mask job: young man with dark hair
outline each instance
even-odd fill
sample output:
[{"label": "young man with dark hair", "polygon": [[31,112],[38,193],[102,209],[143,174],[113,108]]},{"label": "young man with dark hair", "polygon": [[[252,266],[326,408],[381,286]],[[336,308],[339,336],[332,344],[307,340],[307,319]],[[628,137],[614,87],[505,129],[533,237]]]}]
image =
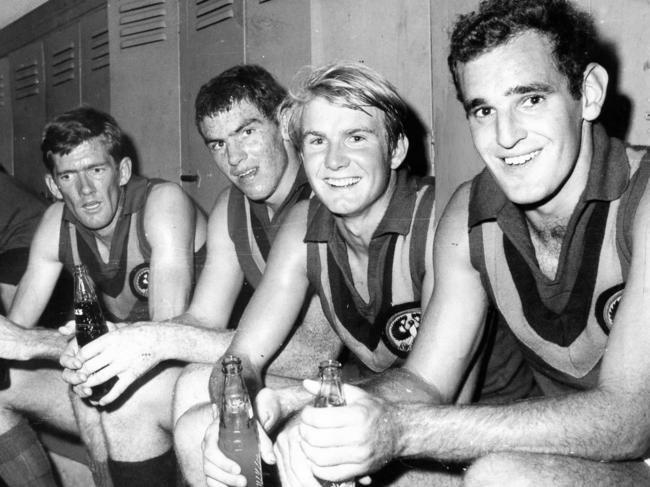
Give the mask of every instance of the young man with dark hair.
[{"label": "young man with dark hair", "polygon": [[647,325],[650,234],[650,154],[647,148],[634,148],[608,136],[597,121],[606,97],[608,74],[595,60],[596,35],[590,18],[565,0],[489,0],[457,21],[452,36],[449,63],[474,141],[487,169],[457,190],[438,225],[435,248],[436,286],[429,319],[423,319],[419,338],[400,373],[386,373],[380,386],[394,396],[413,390],[434,390],[441,399],[452,393],[482,331],[488,303],[494,304],[518,341],[545,396],[508,405],[459,407],[393,402],[350,386],[346,390],[349,406],[325,411],[311,408],[302,412],[299,444],[318,476],[333,480],[372,472],[394,457],[426,457],[445,461],[472,462],[463,480],[467,486],[576,485],[650,485],[650,469],[643,462],[650,445],[650,422],[647,415],[650,330]]},{"label": "young man with dark hair", "polygon": [[[53,196],[59,200],[46,210],[32,241],[27,269],[20,281],[8,318],[17,325],[12,329],[21,339],[19,359],[58,359],[65,347],[76,350],[76,344],[67,345],[66,337],[39,330],[34,339],[28,339],[36,330],[26,330],[36,324],[63,269],[71,272],[75,264],[85,263],[98,289],[107,318],[112,321],[134,321],[151,318],[163,320],[179,314],[186,309],[193,285],[195,263],[199,263],[206,236],[206,218],[178,185],[158,180],[149,180],[132,175],[132,161],[123,149],[122,132],[112,116],[88,107],[82,107],[62,114],[45,127],[42,145],[43,159],[49,170],[45,182]],[[37,419],[57,429],[87,437],[90,433],[85,419],[77,426],[68,395],[68,386],[61,378],[61,370],[50,361],[12,362],[10,387],[0,393],[0,474],[9,485],[55,485],[49,469],[49,463],[25,418]],[[139,410],[141,429],[132,429],[130,444],[140,443],[137,455],[130,455],[112,432],[119,429],[132,404],[167,382],[170,391],[180,371],[177,365],[165,364],[130,390],[118,406],[101,410],[101,421],[110,452],[109,466],[115,485],[128,486],[132,471],[137,471],[157,485],[172,485],[175,470],[170,436],[163,433],[164,423],[171,423],[171,412]],[[132,383],[130,367],[110,367],[103,368],[103,382],[114,376],[119,378],[110,393],[116,397]],[[116,357],[126,361],[135,343],[126,339],[110,349]],[[101,480],[106,466],[94,465]],[[146,363],[146,354],[137,358]],[[153,339],[147,346],[156,348]]]}]

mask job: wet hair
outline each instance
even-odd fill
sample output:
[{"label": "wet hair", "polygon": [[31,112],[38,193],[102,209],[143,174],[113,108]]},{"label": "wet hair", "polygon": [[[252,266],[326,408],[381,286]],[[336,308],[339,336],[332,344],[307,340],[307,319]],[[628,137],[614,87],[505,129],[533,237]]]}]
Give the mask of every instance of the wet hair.
[{"label": "wet hair", "polygon": [[195,122],[200,132],[200,125],[204,118],[213,116],[231,109],[235,104],[246,101],[253,105],[269,120],[277,123],[277,110],[287,93],[286,91],[269,72],[260,66],[252,65],[237,65],[223,72],[206,83],[200,88],[195,101]]},{"label": "wet hair", "polygon": [[43,161],[48,171],[53,174],[54,170],[54,155],[63,156],[69,153],[84,142],[94,139],[99,139],[117,164],[123,157],[123,133],[114,118],[108,114],[94,108],[86,106],[82,106],[68,111],[58,116],[46,125],[43,132],[41,147]]},{"label": "wet hair", "polygon": [[393,151],[399,139],[405,135],[404,125],[409,109],[392,84],[377,72],[362,63],[348,62],[337,62],[314,69],[305,77],[297,79],[297,85],[291,89],[287,105],[289,109],[288,127],[291,140],[296,147],[301,148],[303,136],[301,121],[305,105],[319,96],[334,105],[359,110],[373,106],[383,112],[389,152]]},{"label": "wet hair", "polygon": [[594,60],[597,36],[592,18],[586,13],[578,9],[568,0],[483,0],[476,11],[458,17],[452,31],[448,64],[451,71],[458,98],[463,103],[463,95],[458,76],[459,65],[466,63],[528,31],[537,32],[549,41],[552,49],[554,62],[559,72],[566,76],[570,93],[577,99],[581,97],[583,74],[588,64]]}]

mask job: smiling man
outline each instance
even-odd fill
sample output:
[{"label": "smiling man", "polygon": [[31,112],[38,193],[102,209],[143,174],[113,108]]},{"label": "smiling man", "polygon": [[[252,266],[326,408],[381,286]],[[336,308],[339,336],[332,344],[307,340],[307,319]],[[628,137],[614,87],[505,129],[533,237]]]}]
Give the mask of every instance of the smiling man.
[{"label": "smiling man", "polygon": [[[241,356],[254,396],[262,385],[262,372],[289,332],[299,312],[308,289],[315,288],[329,323],[362,366],[364,377],[370,377],[402,363],[416,340],[421,311],[427,306],[433,289],[432,254],[434,219],[434,188],[432,179],[412,176],[403,164],[408,148],[404,125],[408,108],[390,83],[373,70],[361,64],[339,63],[315,69],[293,95],[288,103],[290,137],[302,155],[305,172],[316,196],[309,200],[297,203],[285,220],[275,240],[264,275],[243,315],[232,343],[226,353]],[[191,457],[199,476],[192,478],[192,485],[211,485],[241,485],[245,478],[235,473],[238,467],[217,449],[219,419],[213,419],[208,405],[186,413],[177,424],[176,435],[183,438],[184,456]],[[274,412],[264,409],[260,420],[268,428],[314,398],[301,388],[283,390],[273,396],[280,399]],[[284,454],[278,449],[278,465],[283,485],[304,485],[296,477]],[[507,384],[518,384],[510,392],[518,398],[529,384],[523,374]],[[191,438],[186,431],[203,431],[209,423],[204,442],[204,463],[197,461],[202,435]],[[318,486],[308,463],[295,462],[307,481]],[[320,360],[332,357],[323,353],[312,357],[308,376],[313,376]],[[220,368],[216,368],[213,385],[220,389]],[[456,393],[451,401],[461,396],[463,380],[459,378]],[[292,423],[278,441],[296,432]],[[268,448],[264,453],[265,461],[275,461]],[[400,466],[392,465],[391,473],[399,476]],[[471,380],[465,392],[471,395],[473,384]],[[411,479],[402,485],[415,485]],[[428,398],[426,393],[417,396]]]},{"label": "smiling man", "polygon": [[[57,201],[47,209],[33,237],[27,268],[18,286],[8,317],[20,327],[22,359],[58,359],[67,344],[67,337],[47,335],[44,330],[34,339],[26,339],[42,312],[63,269],[72,272],[75,264],[85,263],[97,287],[107,319],[117,322],[170,318],[186,310],[193,287],[196,264],[200,263],[206,237],[206,218],[178,185],[160,180],[150,180],[132,175],[132,162],[125,150],[122,131],[111,116],[89,107],[82,107],[62,114],[45,127],[42,145],[43,159],[48,171],[45,182]],[[140,445],[135,454],[126,448],[113,433],[131,413],[131,405],[163,387],[171,391],[181,370],[178,364],[164,364],[131,389],[119,404],[101,411],[102,432],[94,429],[97,424],[88,419],[95,411],[76,401],[76,412],[81,423],[77,426],[68,395],[68,385],[61,378],[61,369],[53,361],[12,362],[10,387],[0,393],[0,474],[8,485],[56,485],[49,471],[49,463],[25,418],[35,419],[65,432],[78,434],[95,448],[106,435],[110,456],[110,468],[115,485],[132,485],[124,480],[136,472],[156,485],[172,485],[175,474],[171,437],[171,412],[161,408],[138,412],[138,429],[131,429],[130,445]],[[119,378],[110,394],[117,395],[131,385],[134,363],[125,366],[104,368],[102,382],[113,376]],[[135,344],[127,339],[111,348],[112,355],[124,359]],[[106,464],[93,465],[97,483],[106,481]],[[149,340],[149,348],[156,349],[156,340]],[[139,362],[147,362],[145,354],[139,357]]]},{"label": "smiling man", "polygon": [[[453,30],[449,63],[459,98],[466,110],[473,141],[487,168],[455,192],[438,225],[434,257],[436,277],[435,293],[413,349],[400,372],[387,372],[377,386],[406,398],[398,404],[349,386],[346,390],[349,406],[326,411],[310,408],[302,413],[300,446],[323,478],[334,479],[371,472],[395,457],[421,457],[471,464],[462,482],[467,486],[582,485],[635,486],[650,485],[650,469],[643,462],[650,448],[649,400],[650,340],[649,316],[650,252],[650,154],[647,148],[630,146],[608,136],[598,121],[607,91],[608,72],[594,60],[597,38],[590,18],[565,0],[486,0],[474,12],[460,17]],[[435,389],[440,397],[454,393],[453,377],[462,373],[470,362],[490,302],[495,306],[513,333],[532,368],[544,397],[499,406],[438,406],[406,403],[412,391]]]}]

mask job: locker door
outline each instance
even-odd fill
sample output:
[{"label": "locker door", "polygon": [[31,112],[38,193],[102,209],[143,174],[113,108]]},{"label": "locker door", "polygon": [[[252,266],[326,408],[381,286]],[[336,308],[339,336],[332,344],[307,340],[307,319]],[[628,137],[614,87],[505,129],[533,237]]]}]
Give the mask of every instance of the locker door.
[{"label": "locker door", "polygon": [[10,63],[8,57],[0,58],[0,155],[1,153],[0,163],[8,173],[13,174],[13,125],[12,121],[13,117],[12,110],[11,85],[10,81],[11,75]]},{"label": "locker door", "polygon": [[650,35],[647,30],[650,23],[650,3],[639,0],[622,0],[615,2],[604,0],[579,0],[583,8],[591,13],[602,38],[609,49],[603,50],[609,55],[598,60],[607,68],[610,76],[610,84],[602,118],[610,134],[625,139],[634,144],[650,145]]},{"label": "locker door", "polygon": [[311,63],[311,34],[310,3],[303,0],[246,0],[246,59],[248,63],[258,64],[266,68],[282,83],[288,87],[296,72],[301,68]]},{"label": "locker door", "polygon": [[66,111],[79,105],[81,100],[80,93],[80,72],[79,27],[76,22],[66,28],[58,30],[46,37],[45,42],[46,90],[46,115],[48,120]]},{"label": "locker door", "polygon": [[46,121],[45,88],[43,69],[44,63],[43,42],[39,41],[27,45],[11,53],[9,57],[12,73],[12,94],[14,130],[14,175],[35,192],[44,196],[49,194],[44,182],[45,167],[42,162],[40,150],[40,142],[41,132]]},{"label": "locker door", "polygon": [[429,0],[410,0],[406,2],[399,0],[313,0],[312,5],[312,61],[314,65],[340,60],[361,61],[375,69],[391,81],[413,110],[414,118],[409,121],[410,150],[408,162],[420,173],[430,172],[430,158],[432,114],[431,79],[431,34]]},{"label": "locker door", "polygon": [[82,102],[104,111],[110,111],[110,73],[109,40],[107,18],[107,12],[104,8],[87,15],[80,20],[81,50],[81,98]]},{"label": "locker door", "polygon": [[183,151],[182,156],[182,183],[184,188],[206,211],[210,211],[219,192],[230,184],[221,174],[212,160],[196,128],[194,121],[194,102],[200,86],[218,74],[234,65],[244,62],[244,46],[243,9],[241,0],[186,0],[181,11],[181,110]]},{"label": "locker door", "polygon": [[109,47],[110,63],[110,101],[112,113],[127,135],[131,138],[136,150],[136,172],[149,177],[158,177],[178,182],[180,167],[179,69],[178,30],[178,0],[120,0],[108,2]]}]

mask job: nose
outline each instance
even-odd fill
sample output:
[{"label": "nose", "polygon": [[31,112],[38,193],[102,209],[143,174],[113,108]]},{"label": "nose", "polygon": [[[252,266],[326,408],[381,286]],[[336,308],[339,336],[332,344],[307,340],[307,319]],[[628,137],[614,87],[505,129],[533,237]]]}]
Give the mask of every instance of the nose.
[{"label": "nose", "polygon": [[509,112],[499,114],[496,122],[497,140],[499,145],[505,148],[512,148],[521,140],[526,137],[526,130],[521,125],[517,119],[516,114]]},{"label": "nose", "polygon": [[85,172],[81,171],[78,176],[77,181],[78,185],[78,189],[81,194],[90,194],[94,192],[94,185],[91,177],[87,174]]},{"label": "nose", "polygon": [[337,170],[349,166],[349,159],[347,155],[347,151],[343,145],[339,143],[340,144],[331,144],[326,156],[325,165],[328,169],[336,171]]},{"label": "nose", "polygon": [[245,159],[246,155],[244,150],[242,150],[241,144],[237,141],[227,141],[227,153],[228,161],[229,165],[233,166],[237,166],[241,161]]}]

